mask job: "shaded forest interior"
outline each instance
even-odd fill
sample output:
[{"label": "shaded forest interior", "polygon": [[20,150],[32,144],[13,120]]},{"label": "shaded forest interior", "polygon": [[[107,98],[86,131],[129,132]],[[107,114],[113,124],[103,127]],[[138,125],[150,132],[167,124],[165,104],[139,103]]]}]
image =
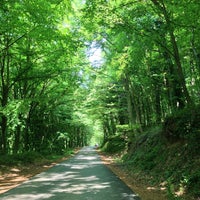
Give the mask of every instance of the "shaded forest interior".
[{"label": "shaded forest interior", "polygon": [[[123,0],[112,1],[100,0],[94,0],[52,1],[48,0],[20,1],[12,1],[2,0],[0,4],[0,146],[0,165],[6,165],[13,164],[14,158],[24,160],[51,154],[64,154],[74,148],[97,143],[108,153],[124,152],[123,162],[129,163],[137,169],[143,171],[149,171],[161,173],[165,170],[160,165],[164,159],[169,167],[164,177],[172,186],[174,181],[193,196],[199,197],[200,179],[199,159],[200,141],[200,9],[200,3],[195,0],[174,1],[152,0],[143,1]],[[173,155],[177,162],[173,165]]]}]

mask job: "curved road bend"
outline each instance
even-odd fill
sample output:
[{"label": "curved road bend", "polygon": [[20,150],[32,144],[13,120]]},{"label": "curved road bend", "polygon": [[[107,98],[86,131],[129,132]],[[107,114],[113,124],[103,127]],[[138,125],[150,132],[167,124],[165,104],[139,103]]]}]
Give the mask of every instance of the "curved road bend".
[{"label": "curved road bend", "polygon": [[33,177],[16,188],[12,189],[7,192],[0,195],[0,200],[39,200],[43,199],[58,200],[139,200],[138,196],[114,174],[102,163],[100,157],[92,147],[85,147],[80,150],[78,154],[71,158],[63,162],[58,164],[46,171]]}]

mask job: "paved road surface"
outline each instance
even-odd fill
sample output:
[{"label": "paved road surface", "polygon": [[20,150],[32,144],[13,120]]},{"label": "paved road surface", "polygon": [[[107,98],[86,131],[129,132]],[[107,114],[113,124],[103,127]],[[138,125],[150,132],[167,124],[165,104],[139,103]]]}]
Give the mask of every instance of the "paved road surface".
[{"label": "paved road surface", "polygon": [[99,156],[96,152],[92,147],[84,147],[77,155],[57,165],[25,182],[19,186],[1,195],[0,196],[0,200],[39,200],[43,199],[58,200],[139,200],[139,198],[115,175],[102,163]]}]

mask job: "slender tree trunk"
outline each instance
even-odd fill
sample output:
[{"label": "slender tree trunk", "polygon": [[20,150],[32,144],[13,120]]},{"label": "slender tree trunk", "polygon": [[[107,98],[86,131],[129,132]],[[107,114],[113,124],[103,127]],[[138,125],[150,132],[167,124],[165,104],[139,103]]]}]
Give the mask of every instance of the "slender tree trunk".
[{"label": "slender tree trunk", "polygon": [[130,89],[129,82],[127,76],[126,76],[124,80],[125,91],[126,93],[127,100],[128,112],[129,118],[129,122],[131,125],[131,126],[136,123],[136,120],[134,115],[133,114],[133,110],[134,110],[132,102],[132,98],[130,93]]},{"label": "slender tree trunk", "polygon": [[[136,102],[136,98],[134,94],[134,90],[132,85],[131,84],[129,80],[129,78],[127,74],[125,74],[124,83],[125,89],[127,96],[127,100],[128,110],[130,125],[132,126],[136,124],[136,122],[139,126],[140,133],[141,131],[142,133],[141,120],[141,119],[138,106]],[[134,115],[134,110],[135,112],[136,118]]]},{"label": "slender tree trunk", "polygon": [[164,51],[163,54],[164,58],[167,62],[166,63],[166,70],[167,74],[166,79],[166,86],[168,93],[168,100],[170,105],[172,109],[173,110],[179,108],[183,108],[185,104],[184,99],[184,95],[182,89],[182,88],[179,81],[178,80],[177,75],[178,77],[177,70],[174,69],[174,66],[170,56],[168,53],[169,52]]},{"label": "slender tree trunk", "polygon": [[15,132],[15,135],[13,149],[13,153],[16,154],[18,153],[20,145],[20,141],[21,129],[20,125],[18,125]]},{"label": "slender tree trunk", "polygon": [[104,138],[104,142],[106,142],[109,136],[109,127],[108,120],[106,115],[104,115],[103,118],[103,126]]},{"label": "slender tree trunk", "polygon": [[[164,1],[162,1],[159,7],[162,11],[165,18],[166,22],[170,37],[170,39],[173,51],[174,58],[176,65],[178,74],[178,81],[179,81],[183,91],[185,97],[188,105],[194,105],[194,103],[191,98],[189,94],[188,90],[186,86],[185,78],[183,73],[181,61],[178,47],[174,33],[174,29],[170,18],[164,3]],[[153,1],[155,5],[159,5],[158,4],[155,0]]]},{"label": "slender tree trunk", "polygon": [[181,85],[185,96],[188,104],[191,105],[193,105],[193,102],[189,94],[188,90],[186,86],[185,78],[183,72],[181,63],[180,58],[179,52],[175,38],[173,30],[170,30],[170,34],[171,42],[173,47],[175,62],[177,67],[178,75],[178,79]]},{"label": "slender tree trunk", "polygon": [[[2,144],[1,143],[2,149],[2,153],[5,154],[7,153],[7,119],[6,115],[2,114],[1,121],[1,125],[0,123],[1,128]],[[9,91],[8,86],[3,84],[2,91],[2,103],[1,101],[2,108],[5,108],[6,104],[7,106],[8,99],[8,95]]]},{"label": "slender tree trunk", "polygon": [[111,112],[110,117],[110,124],[112,132],[112,134],[113,136],[116,132],[116,125],[114,116]]},{"label": "slender tree trunk", "polygon": [[[0,66],[1,67],[0,71],[1,75],[1,87],[2,85],[1,94],[1,104],[2,108],[5,108],[8,102],[9,91],[10,73],[10,61],[9,48],[9,44],[10,40],[7,38],[5,39],[6,43],[6,48],[5,48],[3,53],[2,54]],[[1,124],[0,122],[1,130],[1,135],[2,139],[1,140],[2,144],[0,144],[1,145],[1,149],[3,154],[6,154],[8,150],[7,147],[7,118],[5,114],[2,114],[1,119]]]},{"label": "slender tree trunk", "polygon": [[[191,56],[192,54],[190,63],[191,69],[191,76],[192,78],[191,83],[192,85],[196,85],[196,88],[199,88],[198,93],[200,93],[200,81],[198,77],[200,76],[200,51],[199,47],[196,47],[195,42],[194,30],[192,31],[191,48]],[[193,91],[193,96],[198,96],[196,95],[195,94],[194,89]]]},{"label": "slender tree trunk", "polygon": [[29,151],[30,149],[30,138],[29,133],[30,135],[29,130],[30,120],[28,117],[26,120],[26,125],[24,131],[24,149],[25,151]]},{"label": "slender tree trunk", "polygon": [[171,21],[169,14],[167,11],[166,7],[164,3],[164,1],[151,0],[156,7],[161,11],[164,16],[169,33],[170,37],[170,41],[172,46],[174,59],[176,65],[177,75],[177,80],[180,84],[184,94],[186,100],[188,105],[194,105],[194,103],[191,98],[189,94],[188,90],[186,86],[185,78],[183,73],[181,61],[178,47],[174,33],[174,29],[172,24]]},{"label": "slender tree trunk", "polygon": [[6,116],[2,116],[1,120],[1,124],[2,138],[2,145],[1,143],[2,147],[2,154],[7,154],[7,117]]},{"label": "slender tree trunk", "polygon": [[151,96],[150,98],[146,98],[145,102],[145,106],[146,118],[146,126],[148,126],[152,125],[152,114],[154,111],[152,107],[153,103],[152,98],[151,100]]},{"label": "slender tree trunk", "polygon": [[80,147],[81,139],[80,135],[81,133],[81,127],[77,127],[76,140],[76,147]]},{"label": "slender tree trunk", "polygon": [[156,115],[156,119],[157,123],[159,123],[160,125],[161,121],[162,116],[160,115],[162,115],[161,108],[161,103],[160,90],[160,86],[158,83],[155,87],[155,101]]}]

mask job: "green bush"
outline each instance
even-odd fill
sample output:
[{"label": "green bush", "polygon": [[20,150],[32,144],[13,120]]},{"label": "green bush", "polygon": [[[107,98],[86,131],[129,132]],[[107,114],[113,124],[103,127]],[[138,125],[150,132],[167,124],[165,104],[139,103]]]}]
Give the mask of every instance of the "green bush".
[{"label": "green bush", "polygon": [[115,135],[115,136],[110,137],[104,145],[103,144],[102,151],[110,153],[116,153],[124,150],[126,146],[126,144],[124,138],[119,135]]},{"label": "green bush", "polygon": [[42,159],[43,159],[42,155],[37,152],[25,152],[25,153],[14,155],[16,159],[17,160],[21,162],[22,163],[31,163],[29,164],[35,163],[35,161]]},{"label": "green bush", "polygon": [[13,155],[1,155],[0,158],[0,165],[5,165],[9,166],[16,165],[18,162],[19,161],[15,159]]},{"label": "green bush", "polygon": [[166,139],[171,142],[175,142],[179,140],[185,140],[193,142],[200,138],[200,106],[197,106],[193,108],[186,108],[182,110],[178,111],[165,119],[165,121],[163,125],[163,133]]},{"label": "green bush", "polygon": [[200,197],[200,171],[198,172],[197,172],[193,174],[189,177],[189,182],[188,180],[187,188],[190,192],[191,193],[196,197]]},{"label": "green bush", "polygon": [[137,149],[135,153],[134,154],[134,158],[133,156],[131,160],[134,162],[135,166],[136,165],[142,170],[148,171],[153,169],[156,165],[156,159],[158,159],[158,155],[161,155],[162,147],[158,145],[159,146],[154,146],[153,143],[151,144],[146,144],[146,146],[140,149]]},{"label": "green bush", "polygon": [[5,155],[0,157],[0,164],[2,165],[6,165],[10,166],[20,164],[22,163],[27,164],[32,164],[36,162],[38,160],[44,159],[39,153],[35,152],[27,152],[23,153],[10,155]]}]

